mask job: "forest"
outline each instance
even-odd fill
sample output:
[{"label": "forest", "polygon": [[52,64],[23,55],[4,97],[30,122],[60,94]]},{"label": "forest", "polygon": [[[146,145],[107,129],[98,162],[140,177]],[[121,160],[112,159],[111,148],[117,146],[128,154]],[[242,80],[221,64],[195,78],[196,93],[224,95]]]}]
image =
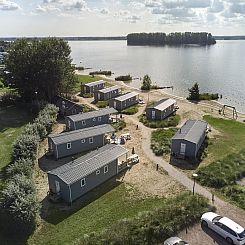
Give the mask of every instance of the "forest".
[{"label": "forest", "polygon": [[213,37],[211,33],[203,32],[189,32],[179,33],[181,32],[169,33],[169,34],[157,32],[158,33],[132,33],[127,35],[127,45],[133,45],[131,46],[140,45],[154,45],[158,46],[171,45],[186,45],[190,44],[201,45],[212,45],[216,43],[216,41],[214,37]]}]

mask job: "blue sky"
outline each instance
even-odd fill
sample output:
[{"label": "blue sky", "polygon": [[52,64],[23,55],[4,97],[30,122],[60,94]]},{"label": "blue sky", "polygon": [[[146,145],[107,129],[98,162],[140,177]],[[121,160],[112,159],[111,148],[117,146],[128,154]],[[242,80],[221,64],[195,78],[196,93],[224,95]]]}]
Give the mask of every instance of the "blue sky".
[{"label": "blue sky", "polygon": [[141,1],[135,0],[0,0],[0,37],[18,36],[106,36],[125,35],[131,32],[153,32],[158,31],[162,32],[189,31],[207,31],[217,35],[245,35],[245,0],[145,0]]}]

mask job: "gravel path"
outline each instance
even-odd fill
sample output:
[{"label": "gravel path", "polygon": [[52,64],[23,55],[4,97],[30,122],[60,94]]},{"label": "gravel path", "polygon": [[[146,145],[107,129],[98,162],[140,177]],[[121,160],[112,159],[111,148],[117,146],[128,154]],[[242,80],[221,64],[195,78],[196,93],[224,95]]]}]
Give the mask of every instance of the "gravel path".
[{"label": "gravel path", "polygon": [[[167,171],[169,175],[184,186],[189,190],[192,191],[193,187],[193,180],[187,177],[184,173],[180,171],[176,168],[168,163],[161,157],[155,156],[155,155],[150,148],[150,144],[152,128],[151,130],[138,121],[138,119],[140,112],[133,116],[128,116],[128,120],[130,120],[133,124],[138,125],[141,131],[142,135],[142,147],[144,152],[148,157],[152,161],[162,167]],[[186,235],[185,231],[181,232],[179,235],[184,239],[195,245],[209,245],[213,244],[226,245],[226,242],[221,238],[216,235],[212,231],[208,230],[202,231],[200,224],[189,229],[188,233]],[[237,207],[230,204],[226,202],[215,196],[215,200],[214,203],[217,208],[217,213],[228,217],[232,219],[244,227],[245,227],[245,212]],[[203,187],[196,183],[195,188],[195,192],[206,197],[211,201],[212,194],[209,190]]]}]

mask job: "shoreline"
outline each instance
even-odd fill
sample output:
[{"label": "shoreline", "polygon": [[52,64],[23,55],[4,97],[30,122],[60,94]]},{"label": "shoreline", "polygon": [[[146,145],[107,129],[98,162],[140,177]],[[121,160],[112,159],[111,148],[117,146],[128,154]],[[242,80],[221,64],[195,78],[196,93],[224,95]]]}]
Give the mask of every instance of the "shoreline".
[{"label": "shoreline", "polygon": [[[213,100],[202,102],[204,101],[202,101],[195,103],[189,101],[184,97],[169,93],[165,91],[162,90],[164,89],[151,90],[148,92],[144,92],[140,89],[132,86],[122,81],[117,81],[113,78],[103,75],[98,75],[102,78],[103,78],[108,81],[121,86],[138,92],[141,94],[149,95],[152,94],[157,96],[158,92],[159,93],[164,96],[168,96],[172,98],[191,105],[201,106],[213,109],[218,109],[216,110],[222,109],[222,108],[224,104],[220,102]],[[238,117],[237,121],[239,118],[239,116],[242,120],[245,119],[245,112],[242,112],[237,110]],[[76,74],[81,75],[89,75],[84,72],[82,73],[76,71]]]}]

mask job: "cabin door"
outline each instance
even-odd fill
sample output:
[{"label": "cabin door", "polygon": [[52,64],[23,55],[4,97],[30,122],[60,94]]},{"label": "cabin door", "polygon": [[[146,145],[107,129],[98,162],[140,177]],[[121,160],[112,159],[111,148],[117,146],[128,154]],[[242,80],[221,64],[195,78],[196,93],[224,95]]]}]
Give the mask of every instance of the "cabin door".
[{"label": "cabin door", "polygon": [[115,110],[117,107],[117,103],[118,102],[114,101],[114,106]]},{"label": "cabin door", "polygon": [[100,93],[98,93],[98,101],[100,101]]},{"label": "cabin door", "polygon": [[186,144],[181,143],[180,148],[180,155],[181,155],[185,156],[186,148]]},{"label": "cabin door", "polygon": [[60,191],[60,183],[57,181],[55,181],[56,194],[57,193],[61,192]]},{"label": "cabin door", "polygon": [[152,118],[154,121],[156,113],[155,111],[152,111]]}]

